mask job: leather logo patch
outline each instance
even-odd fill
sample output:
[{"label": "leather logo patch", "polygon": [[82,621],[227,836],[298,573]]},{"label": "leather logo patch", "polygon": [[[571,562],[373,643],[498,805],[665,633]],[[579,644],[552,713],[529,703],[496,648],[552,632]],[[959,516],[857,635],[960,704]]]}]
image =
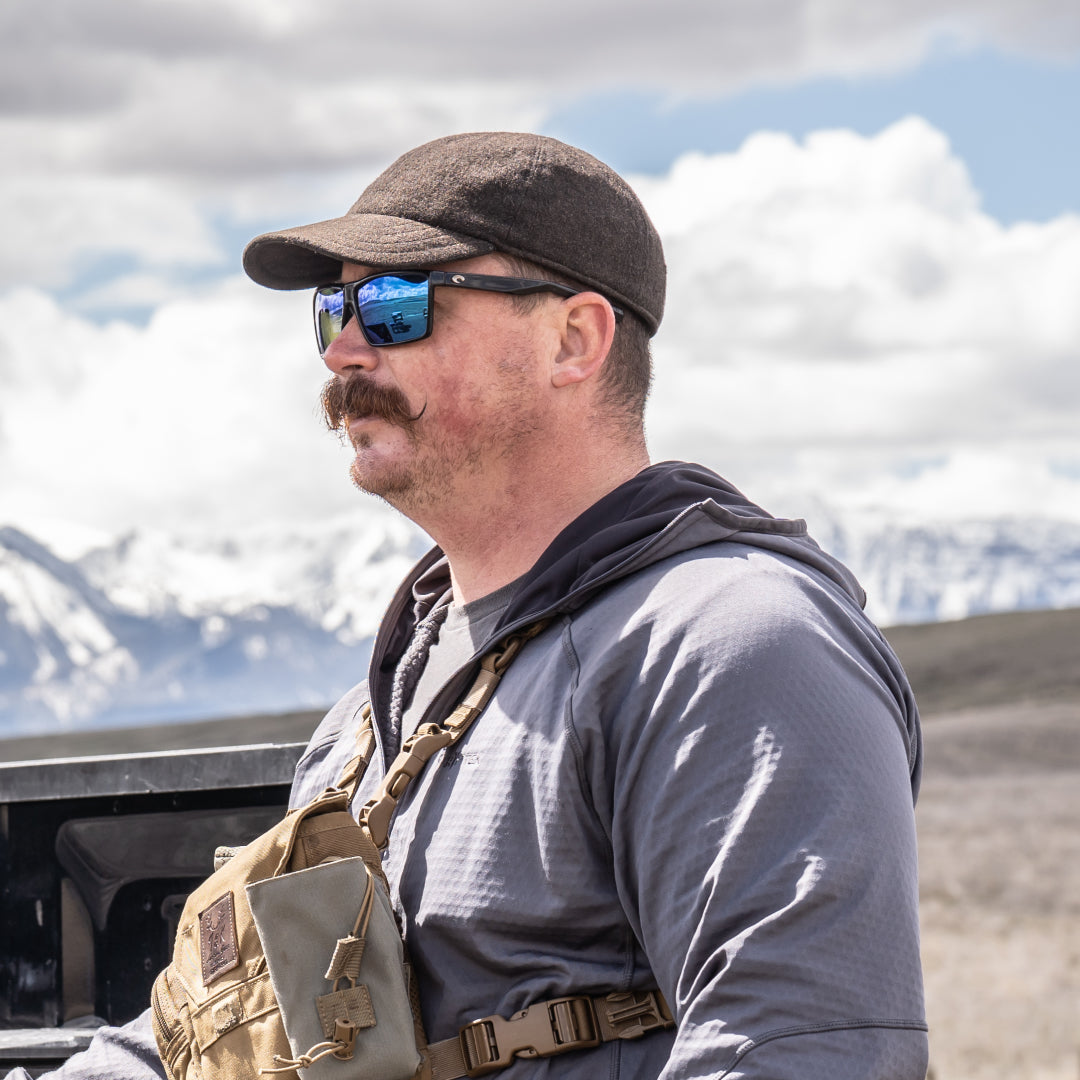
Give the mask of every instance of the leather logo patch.
[{"label": "leather logo patch", "polygon": [[237,967],[240,963],[236,930],[233,897],[230,891],[216,901],[199,915],[200,935],[200,949],[203,981],[206,986],[225,973]]}]

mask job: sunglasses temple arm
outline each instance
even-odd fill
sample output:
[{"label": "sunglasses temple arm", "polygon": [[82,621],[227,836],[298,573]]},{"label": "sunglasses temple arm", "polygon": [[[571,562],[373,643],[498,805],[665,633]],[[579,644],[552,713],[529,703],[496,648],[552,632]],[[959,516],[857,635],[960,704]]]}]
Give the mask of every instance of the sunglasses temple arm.
[{"label": "sunglasses temple arm", "polygon": [[[492,291],[516,295],[529,295],[544,292],[551,292],[566,297],[578,295],[584,290],[554,282],[531,279],[473,274],[457,274],[438,271],[430,271],[429,280],[432,286],[443,285],[453,287]],[[617,322],[622,320],[624,313],[622,309],[608,301],[611,306]]]}]

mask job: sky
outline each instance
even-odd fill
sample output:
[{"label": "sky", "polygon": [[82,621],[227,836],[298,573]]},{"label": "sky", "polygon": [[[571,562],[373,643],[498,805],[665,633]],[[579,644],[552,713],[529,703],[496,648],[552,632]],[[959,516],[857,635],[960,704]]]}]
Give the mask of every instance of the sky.
[{"label": "sky", "polygon": [[849,515],[872,509],[908,522],[1033,514],[1080,522],[1080,7],[1074,0],[685,0],[510,5],[492,0],[413,1],[406,16],[357,0],[57,0],[48,5],[9,0],[0,14],[0,518],[45,540],[63,555],[127,530],[221,531],[383,509],[349,487],[346,450],[321,428],[314,404],[325,373],[313,348],[308,294],[263,291],[239,272],[243,244],[258,232],[339,215],[396,155],[430,138],[466,130],[533,130],[578,144],[624,173],[640,194],[663,237],[669,270],[669,307],[654,346],[657,377],[646,425],[653,457],[702,460],[776,513],[799,514],[821,503]]}]

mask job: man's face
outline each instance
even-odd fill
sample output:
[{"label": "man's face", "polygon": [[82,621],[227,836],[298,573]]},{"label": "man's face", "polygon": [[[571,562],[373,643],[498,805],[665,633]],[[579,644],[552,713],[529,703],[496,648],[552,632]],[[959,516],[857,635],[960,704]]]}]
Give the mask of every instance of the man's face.
[{"label": "man's face", "polygon": [[[383,348],[370,347],[353,318],[325,352],[324,361],[335,377],[327,387],[328,413],[342,413],[342,425],[356,453],[350,472],[356,486],[382,497],[413,518],[476,483],[503,483],[515,464],[542,431],[545,388],[543,309],[521,314],[508,297],[492,293],[438,288],[433,290],[433,333],[423,341]],[[505,266],[492,255],[439,266],[476,273],[506,274]],[[341,280],[351,282],[374,272],[368,267],[346,263]]]}]

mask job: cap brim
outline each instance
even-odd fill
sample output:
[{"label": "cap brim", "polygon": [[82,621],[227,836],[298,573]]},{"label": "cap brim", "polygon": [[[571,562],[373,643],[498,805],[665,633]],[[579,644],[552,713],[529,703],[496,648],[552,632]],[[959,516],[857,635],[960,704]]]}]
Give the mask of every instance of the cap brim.
[{"label": "cap brim", "polygon": [[349,214],[338,218],[260,235],[248,244],[243,255],[243,270],[258,284],[274,289],[288,290],[314,287],[338,279],[342,262],[353,262],[375,268],[398,268],[434,265],[485,254],[496,249],[489,242],[408,219],[374,214]]}]

